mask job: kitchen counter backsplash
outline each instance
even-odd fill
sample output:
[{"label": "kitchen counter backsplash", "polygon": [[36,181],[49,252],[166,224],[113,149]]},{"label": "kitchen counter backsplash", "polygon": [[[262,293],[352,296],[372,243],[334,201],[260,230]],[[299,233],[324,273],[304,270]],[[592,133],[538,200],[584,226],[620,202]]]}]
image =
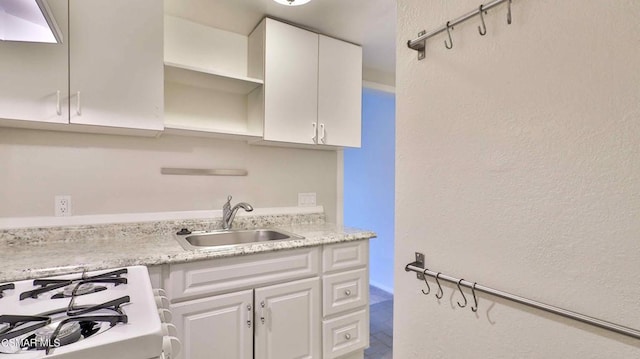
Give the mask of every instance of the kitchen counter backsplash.
[{"label": "kitchen counter backsplash", "polygon": [[[222,218],[214,218],[210,219],[192,219],[129,223],[122,223],[57,227],[5,229],[0,230],[0,244],[8,246],[23,245],[25,240],[29,241],[29,245],[48,244],[55,242],[66,242],[107,239],[130,238],[152,235],[170,235],[183,228],[187,228],[191,231],[209,231],[222,229]],[[233,229],[267,228],[274,227],[319,224],[325,224],[325,213],[309,213],[307,214],[288,214],[278,215],[240,216],[236,217],[233,223]]]}]

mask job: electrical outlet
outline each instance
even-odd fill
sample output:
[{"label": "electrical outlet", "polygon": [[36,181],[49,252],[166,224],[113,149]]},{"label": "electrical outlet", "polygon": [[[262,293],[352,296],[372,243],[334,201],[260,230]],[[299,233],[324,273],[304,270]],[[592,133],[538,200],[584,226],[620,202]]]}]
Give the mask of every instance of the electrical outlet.
[{"label": "electrical outlet", "polygon": [[298,206],[316,206],[316,194],[315,192],[312,192],[308,193],[298,193]]},{"label": "electrical outlet", "polygon": [[56,195],[54,201],[55,215],[56,217],[67,216],[71,216],[72,213],[71,208],[71,195]]}]

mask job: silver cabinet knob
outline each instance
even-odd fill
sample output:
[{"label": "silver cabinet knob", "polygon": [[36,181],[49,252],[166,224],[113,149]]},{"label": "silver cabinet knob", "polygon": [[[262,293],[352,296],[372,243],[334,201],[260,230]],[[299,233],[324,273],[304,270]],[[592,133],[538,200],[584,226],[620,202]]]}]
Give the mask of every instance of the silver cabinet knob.
[{"label": "silver cabinet knob", "polygon": [[346,340],[350,340],[351,338],[351,336],[348,332],[346,335],[345,333],[345,338]]},{"label": "silver cabinet knob", "polygon": [[344,290],[346,291],[344,292],[346,296],[350,296],[351,295],[351,291],[347,289],[348,290]]}]

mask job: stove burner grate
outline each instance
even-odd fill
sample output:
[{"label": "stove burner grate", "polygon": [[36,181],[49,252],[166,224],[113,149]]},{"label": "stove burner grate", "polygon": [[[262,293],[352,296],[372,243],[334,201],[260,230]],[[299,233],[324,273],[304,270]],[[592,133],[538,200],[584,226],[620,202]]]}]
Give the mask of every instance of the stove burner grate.
[{"label": "stove burner grate", "polygon": [[7,283],[9,284],[4,284],[0,285],[0,298],[3,298],[3,291],[7,290],[11,290],[15,289],[15,285],[12,283]]},{"label": "stove burner grate", "polygon": [[[97,305],[74,306],[73,296],[67,308],[47,312],[37,316],[0,315],[0,325],[4,324],[4,328],[0,329],[0,353],[17,353],[32,350],[45,350],[47,355],[54,348],[70,344],[82,339],[96,335],[120,323],[127,324],[128,318],[122,310],[121,305],[131,302],[129,295]],[[3,343],[9,343],[14,338],[19,339],[20,345],[7,346]]]},{"label": "stove burner grate", "polygon": [[[51,323],[51,319],[48,315],[36,316],[12,315],[0,315],[0,324],[4,324],[3,328],[0,332],[0,342],[6,340],[12,339],[43,327]],[[34,323],[36,324],[26,325],[30,323]]]},{"label": "stove burner grate", "polygon": [[[104,290],[107,288],[100,286],[95,287],[97,290],[82,292],[79,288],[78,284],[97,283],[110,283],[116,286],[123,284],[127,284],[127,278],[121,276],[127,273],[127,268],[87,277],[83,272],[82,278],[74,279],[37,279],[33,281],[33,285],[40,286],[40,288],[35,289],[21,293],[19,297],[22,300],[29,298],[37,299],[40,294],[46,293],[61,288],[65,288],[63,292],[53,295],[52,299],[71,297],[75,295],[79,295],[88,294]],[[66,287],[71,287],[70,294],[66,296]],[[72,292],[76,290],[76,294]],[[73,287],[75,284],[75,290]]]}]

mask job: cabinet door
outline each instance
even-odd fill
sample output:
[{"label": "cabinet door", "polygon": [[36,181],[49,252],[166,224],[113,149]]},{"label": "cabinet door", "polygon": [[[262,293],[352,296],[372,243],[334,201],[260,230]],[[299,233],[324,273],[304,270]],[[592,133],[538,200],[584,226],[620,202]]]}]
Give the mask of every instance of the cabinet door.
[{"label": "cabinet door", "polygon": [[255,338],[255,359],[284,359],[319,358],[321,338],[319,278],[304,280],[255,289],[255,315],[256,319]]},{"label": "cabinet door", "polygon": [[70,123],[139,129],[163,130],[163,2],[155,0],[70,0],[70,88],[71,104]]},{"label": "cabinet door", "polygon": [[330,145],[354,147],[361,147],[362,59],[362,47],[321,35],[320,35],[319,42],[319,70],[318,111],[319,143]]},{"label": "cabinet door", "polygon": [[309,144],[313,144],[316,133],[314,129],[317,123],[318,47],[318,34],[270,19],[266,19],[265,52],[264,105],[264,140]]},{"label": "cabinet door", "polygon": [[238,292],[179,303],[171,306],[173,321],[177,329],[183,350],[182,358],[187,359],[222,358],[253,359],[253,290],[246,290]]},{"label": "cabinet door", "polygon": [[56,123],[68,123],[68,108],[67,104],[68,88],[68,6],[67,0],[49,0],[48,4],[62,34],[62,44],[0,41],[0,118],[5,119]]}]

